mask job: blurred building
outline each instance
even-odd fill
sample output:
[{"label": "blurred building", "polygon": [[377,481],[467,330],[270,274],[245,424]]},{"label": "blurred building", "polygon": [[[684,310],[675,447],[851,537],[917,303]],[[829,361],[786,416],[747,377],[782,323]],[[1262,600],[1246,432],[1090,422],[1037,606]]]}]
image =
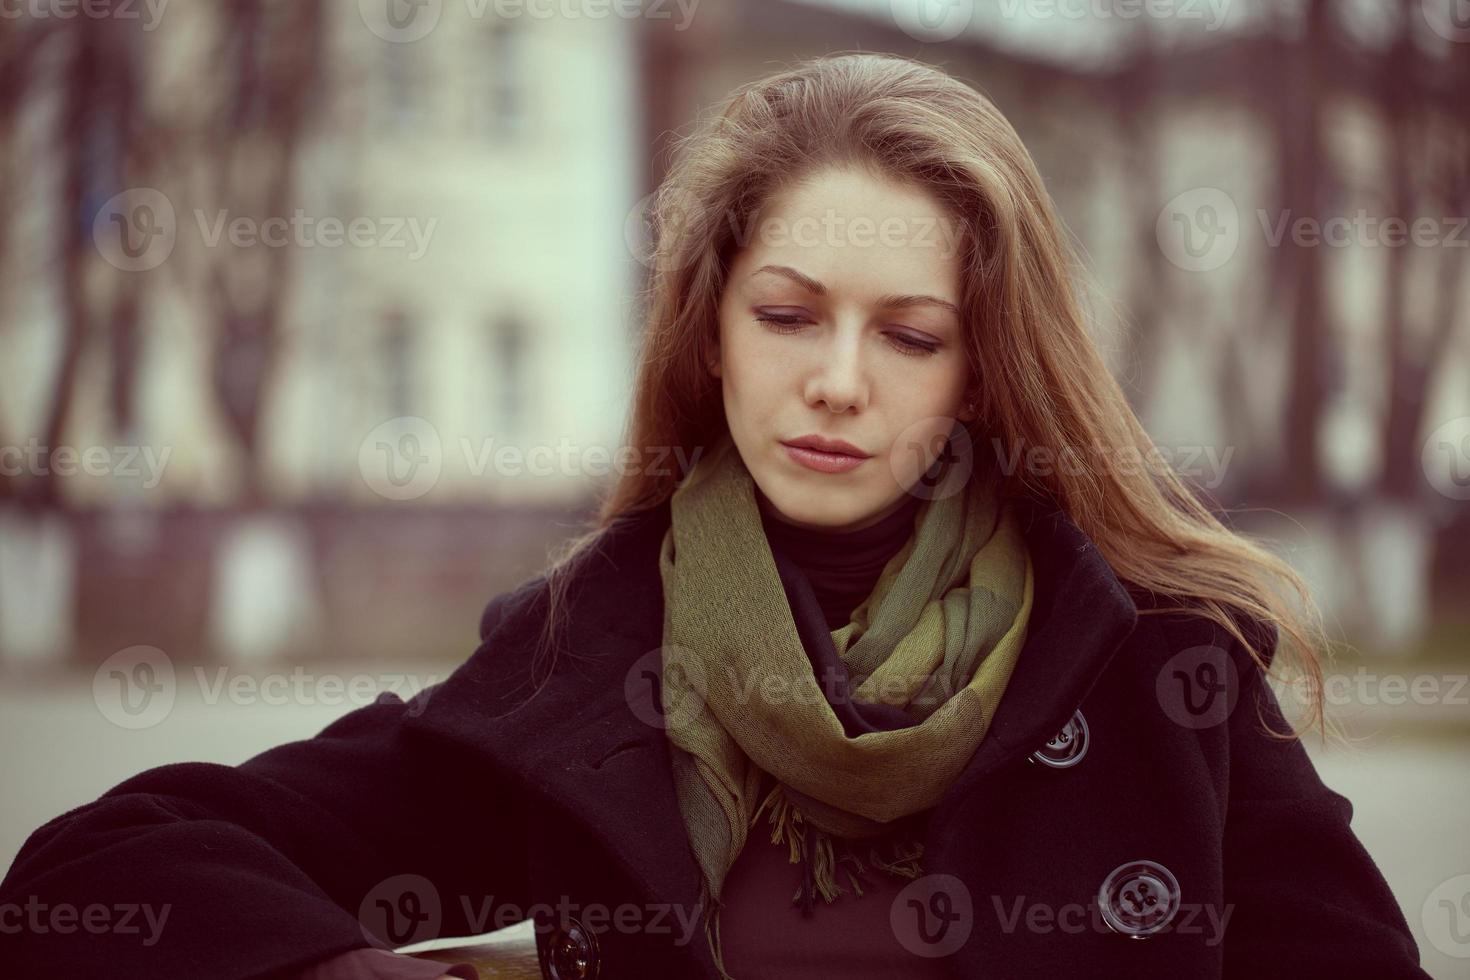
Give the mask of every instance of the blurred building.
[{"label": "blurred building", "polygon": [[325,650],[463,656],[479,605],[537,570],[607,479],[627,409],[639,319],[641,203],[667,170],[669,140],[738,84],[808,57],[839,50],[891,51],[939,65],[988,94],[1018,129],[1099,287],[1085,296],[1104,352],[1151,434],[1181,473],[1246,529],[1269,535],[1312,580],[1330,617],[1373,651],[1463,650],[1470,623],[1455,600],[1470,581],[1462,467],[1470,467],[1470,275],[1453,242],[1395,250],[1359,229],[1331,248],[1292,240],[1293,220],[1434,215],[1442,230],[1470,208],[1467,52],[1415,3],[1158,5],[1158,17],[1076,16],[1046,0],[999,5],[769,0],[654,6],[632,19],[603,8],[500,17],[491,3],[243,2],[170,6],[152,27],[104,19],[0,24],[0,158],[12,200],[0,236],[0,445],[72,446],[108,457],[98,472],[0,474],[0,661],[95,660],[128,643],[153,642],[186,657],[315,656]]}]

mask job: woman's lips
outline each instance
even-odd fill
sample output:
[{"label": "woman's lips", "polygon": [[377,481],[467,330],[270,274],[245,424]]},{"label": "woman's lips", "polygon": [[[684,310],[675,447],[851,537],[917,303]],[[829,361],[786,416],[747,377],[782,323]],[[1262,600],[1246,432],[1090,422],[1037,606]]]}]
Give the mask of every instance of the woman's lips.
[{"label": "woman's lips", "polygon": [[798,463],[811,469],[825,473],[841,473],[850,471],[865,462],[867,458],[838,453],[825,452],[805,447],[799,447],[783,443],[783,447],[791,458]]}]

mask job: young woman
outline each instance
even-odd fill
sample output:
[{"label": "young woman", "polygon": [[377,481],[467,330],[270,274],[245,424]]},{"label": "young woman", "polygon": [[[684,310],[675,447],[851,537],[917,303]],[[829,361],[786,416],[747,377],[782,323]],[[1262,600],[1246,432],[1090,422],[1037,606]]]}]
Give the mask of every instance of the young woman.
[{"label": "young woman", "polygon": [[530,917],[544,977],[1246,977],[1423,978],[1413,937],[1382,876],[1349,827],[1350,803],[1321,783],[1263,673],[1290,660],[1315,693],[1322,639],[1300,579],[1272,554],[1230,531],[1164,466],[1090,340],[1063,231],[1026,149],[991,102],[939,70],[901,58],[863,54],[821,58],[741,88],[686,141],[657,199],[652,286],[624,471],[591,529],[547,572],[486,606],[479,649],[442,686],[354,711],[313,739],[278,747],[239,766],[176,765],[145,772],[36,831],[4,880],[0,902],[168,907],[167,924],[154,944],[121,932],[77,938],[38,928],[0,935],[8,975],[84,977],[436,977],[444,968],[388,951],[414,940],[479,933]]}]

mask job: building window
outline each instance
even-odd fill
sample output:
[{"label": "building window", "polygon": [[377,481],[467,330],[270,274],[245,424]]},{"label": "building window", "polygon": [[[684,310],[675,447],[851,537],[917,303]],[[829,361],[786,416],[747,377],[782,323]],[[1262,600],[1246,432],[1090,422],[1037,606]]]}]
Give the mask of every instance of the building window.
[{"label": "building window", "polygon": [[503,315],[493,322],[491,339],[493,376],[497,379],[496,390],[498,395],[495,424],[514,430],[523,424],[527,405],[525,330],[522,320],[516,315]]},{"label": "building window", "polygon": [[520,28],[501,22],[491,29],[490,56],[486,67],[489,128],[493,137],[502,140],[514,139],[524,131],[527,121],[527,101],[525,51],[525,38]]},{"label": "building window", "polygon": [[410,44],[387,44],[382,46],[384,61],[383,85],[384,91],[382,110],[386,127],[394,131],[407,131],[414,128],[421,101],[419,92],[420,82],[415,46]]},{"label": "building window", "polygon": [[413,338],[411,325],[405,313],[395,311],[386,317],[382,341],[383,374],[388,408],[391,417],[401,417],[413,414]]}]

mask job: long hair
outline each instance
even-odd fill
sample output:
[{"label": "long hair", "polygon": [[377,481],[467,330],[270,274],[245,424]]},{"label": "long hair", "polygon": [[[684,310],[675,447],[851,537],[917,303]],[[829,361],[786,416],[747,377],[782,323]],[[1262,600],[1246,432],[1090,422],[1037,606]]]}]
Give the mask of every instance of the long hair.
[{"label": "long hair", "polygon": [[[1159,457],[1092,338],[1078,293],[1089,282],[1033,162],[1012,126],[988,98],[937,68],[895,55],[844,53],[820,57],[741,86],[675,144],[674,163],[651,203],[652,250],[643,307],[645,323],[624,447],[638,453],[660,450],[693,461],[727,431],[720,388],[705,367],[718,342],[718,305],[741,232],[772,194],[830,166],[850,166],[924,186],[941,203],[960,232],[962,326],[979,416],[969,427],[975,444],[1039,450],[1077,465],[1017,468],[1003,475],[1002,494],[1050,497],[1087,534],[1140,603],[1140,615],[1185,612],[1218,622],[1264,670],[1282,665],[1284,652],[1298,662],[1310,715],[1323,723],[1321,661],[1329,647],[1305,582],[1284,560],[1222,523]],[[564,544],[545,575],[547,602],[536,662],[553,649],[565,594],[576,569],[611,525],[663,504],[685,475],[673,469],[630,468],[603,491],[592,527]],[[1275,629],[1267,645],[1252,624]],[[1115,465],[1118,460],[1155,461],[1153,465]]]}]

